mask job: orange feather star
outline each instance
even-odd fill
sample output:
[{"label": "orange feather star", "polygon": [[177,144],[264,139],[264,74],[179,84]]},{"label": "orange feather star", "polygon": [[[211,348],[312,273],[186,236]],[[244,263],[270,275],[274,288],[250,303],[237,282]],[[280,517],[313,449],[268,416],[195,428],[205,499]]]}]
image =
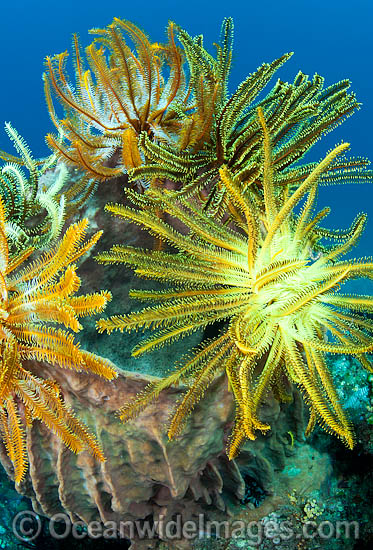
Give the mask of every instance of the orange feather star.
[{"label": "orange feather star", "polygon": [[[46,60],[45,91],[47,105],[52,121],[65,138],[65,144],[61,144],[57,136],[50,134],[46,138],[49,146],[66,162],[83,169],[97,180],[104,181],[122,174],[141,165],[143,161],[138,146],[138,137],[142,131],[157,142],[169,142],[180,132],[182,125],[178,112],[188,110],[190,92],[183,69],[183,56],[175,41],[175,27],[171,21],[168,27],[168,42],[164,44],[151,43],[145,33],[128,21],[116,18],[106,29],[95,29],[89,32],[95,35],[94,41],[85,51],[91,70],[86,70],[76,34],[74,40],[76,76],[76,85],[72,85],[65,73],[67,51]],[[58,98],[65,111],[65,119],[59,119],[54,107],[52,93]],[[128,45],[128,39],[132,41],[135,51]]]},{"label": "orange feather star", "polygon": [[[20,483],[25,475],[28,465],[25,428],[30,426],[34,419],[39,419],[60,438],[75,453],[87,448],[99,460],[104,460],[103,452],[97,440],[75,416],[70,407],[65,403],[59,387],[54,380],[40,378],[28,370],[25,361],[44,361],[55,367],[68,368],[97,374],[111,380],[117,375],[114,365],[108,360],[82,350],[70,331],[77,332],[82,328],[79,322],[80,317],[103,311],[111,296],[106,290],[88,295],[75,296],[81,282],[76,272],[75,262],[93,246],[101,236],[101,231],[83,243],[89,220],[85,219],[70,226],[58,244],[22,270],[18,269],[33,252],[32,247],[16,255],[10,256],[5,226],[5,210],[0,200],[0,401],[0,434],[13,465],[16,484]],[[54,323],[65,328],[54,327]]]}]

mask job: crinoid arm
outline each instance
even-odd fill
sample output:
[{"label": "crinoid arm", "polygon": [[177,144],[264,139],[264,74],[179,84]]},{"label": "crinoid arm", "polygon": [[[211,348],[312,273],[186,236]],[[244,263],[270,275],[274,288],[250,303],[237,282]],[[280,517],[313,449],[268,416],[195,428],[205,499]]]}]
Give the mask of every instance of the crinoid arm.
[{"label": "crinoid arm", "polygon": [[[254,439],[258,431],[265,433],[271,428],[260,419],[261,404],[270,390],[278,397],[283,396],[283,377],[300,387],[310,408],[310,420],[306,431],[307,435],[318,425],[335,434],[351,449],[354,443],[352,426],[341,405],[325,358],[325,354],[344,353],[355,355],[365,368],[372,369],[366,354],[372,351],[373,324],[361,314],[372,309],[372,298],[364,296],[351,297],[340,293],[340,288],[349,278],[372,277],[373,264],[365,260],[343,260],[344,255],[354,247],[365,225],[365,216],[361,214],[347,231],[325,230],[320,224],[329,209],[314,213],[318,185],[334,166],[341,166],[340,159],[349,146],[346,142],[338,145],[294,187],[291,180],[286,187],[276,166],[273,134],[264,108],[257,107],[257,122],[261,130],[262,148],[262,193],[250,193],[226,164],[220,168],[220,185],[225,191],[232,222],[225,224],[222,217],[211,217],[200,200],[156,189],[140,198],[127,191],[133,207],[111,204],[105,208],[112,214],[138,224],[169,245],[174,251],[148,250],[119,245],[97,256],[98,262],[106,264],[120,263],[132,267],[139,276],[160,281],[168,285],[164,290],[132,290],[132,297],[151,304],[136,312],[98,320],[97,327],[100,332],[148,330],[151,334],[133,349],[134,356],[156,349],[217,321],[225,321],[221,334],[210,341],[203,342],[187,362],[178,366],[170,376],[152,385],[118,412],[122,420],[127,421],[135,417],[167,387],[183,382],[187,388],[171,420],[168,432],[170,440],[179,435],[188,416],[218,374],[225,372],[236,404],[236,419],[227,450],[228,456],[233,459],[245,439]],[[157,214],[160,210],[181,221],[188,231],[180,231]],[[316,245],[322,247],[323,253],[315,256],[312,251]],[[300,204],[300,213],[293,213]],[[320,244],[324,239],[332,244]]]},{"label": "crinoid arm", "polygon": [[[64,399],[60,388],[53,379],[45,379],[37,376],[38,362],[48,363],[51,371],[57,368],[67,368],[82,372],[91,373],[111,379],[117,376],[116,368],[109,360],[81,349],[73,334],[83,329],[78,318],[103,311],[111,297],[110,291],[103,291],[86,295],[75,296],[81,284],[75,263],[100,239],[100,232],[86,239],[87,220],[72,224],[58,243],[40,255],[36,260],[30,261],[33,248],[15,253],[9,248],[6,220],[6,209],[0,199],[0,346],[1,350],[0,367],[0,433],[9,457],[13,464],[16,484],[21,482],[27,470],[26,429],[36,420],[41,421],[62,440],[74,453],[87,448],[98,460],[104,460],[104,454],[97,439],[76,417]],[[33,373],[28,369],[26,361],[32,361]]]},{"label": "crinoid arm", "polygon": [[[54,134],[47,135],[47,143],[68,164],[79,167],[92,177],[100,181],[109,180],[136,168],[145,162],[138,145],[138,136],[144,132],[156,141],[172,142],[180,131],[182,124],[180,116],[188,110],[190,90],[187,85],[183,66],[184,56],[175,39],[175,25],[170,21],[167,30],[168,41],[164,44],[152,43],[146,33],[129,21],[116,18],[107,28],[90,30],[95,40],[84,50],[90,68],[88,69],[76,35],[73,40],[76,72],[76,86],[71,83],[65,71],[67,52],[46,59],[45,92],[49,113],[54,124],[63,137],[63,142]],[[60,118],[54,106],[53,96],[57,97],[64,110],[64,117]],[[109,162],[113,157],[118,158],[117,166]]]}]

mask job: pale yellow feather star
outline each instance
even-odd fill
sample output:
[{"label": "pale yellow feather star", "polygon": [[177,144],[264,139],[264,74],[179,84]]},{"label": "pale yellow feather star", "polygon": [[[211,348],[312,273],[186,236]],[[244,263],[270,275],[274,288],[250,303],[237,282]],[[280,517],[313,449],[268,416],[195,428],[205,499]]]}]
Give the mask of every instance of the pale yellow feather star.
[{"label": "pale yellow feather star", "polygon": [[[326,353],[353,354],[367,369],[373,370],[366,353],[373,351],[373,321],[364,318],[363,311],[373,312],[373,298],[368,296],[350,296],[339,292],[341,285],[350,278],[373,277],[373,263],[365,260],[345,260],[341,259],[355,244],[364,227],[366,216],[361,214],[347,233],[330,231],[320,227],[319,222],[328,213],[327,209],[312,215],[319,178],[350,145],[345,142],[332,150],[315,168],[292,195],[284,185],[276,185],[276,175],[273,170],[271,140],[262,110],[258,108],[258,119],[263,135],[263,157],[262,198],[244,192],[225,166],[220,171],[221,185],[225,187],[230,200],[230,210],[237,213],[238,229],[208,217],[195,201],[169,195],[166,191],[154,191],[152,197],[139,198],[132,192],[127,193],[137,207],[132,209],[122,205],[108,205],[106,210],[147,228],[151,233],[174,247],[177,253],[139,249],[117,245],[97,257],[100,263],[124,263],[135,268],[135,272],[140,276],[168,283],[174,287],[161,291],[130,291],[133,298],[156,303],[137,312],[98,321],[98,331],[151,329],[151,336],[134,348],[133,356],[150,351],[218,321],[226,321],[218,337],[203,341],[189,360],[168,377],[150,385],[131,402],[124,405],[119,412],[123,422],[133,418],[164,389],[181,381],[187,384],[188,388],[171,421],[168,434],[171,439],[179,434],[186,418],[216,375],[225,371],[236,402],[236,419],[227,452],[232,459],[245,439],[255,439],[257,430],[265,432],[271,428],[260,420],[260,405],[270,388],[281,388],[284,375],[302,390],[310,409],[310,419],[306,432],[310,433],[316,423],[338,436],[352,449],[354,441],[352,427],[340,404],[325,358]],[[190,231],[178,230],[157,216],[161,210],[182,222]],[[338,241],[327,246],[320,241],[326,239]],[[300,212],[297,216],[293,209],[302,202]]]}]

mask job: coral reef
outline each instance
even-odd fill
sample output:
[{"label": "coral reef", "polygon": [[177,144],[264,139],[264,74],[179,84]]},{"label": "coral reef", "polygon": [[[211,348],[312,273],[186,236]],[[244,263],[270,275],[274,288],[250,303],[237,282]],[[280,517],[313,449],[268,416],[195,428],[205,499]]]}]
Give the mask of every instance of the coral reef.
[{"label": "coral reef", "polygon": [[[330,481],[330,451],[319,427],[336,436],[363,459],[371,452],[371,374],[363,378],[357,364],[372,373],[372,296],[342,293],[339,288],[351,279],[372,278],[372,259],[346,259],[365,227],[366,215],[359,215],[348,230],[325,229],[321,224],[330,209],[315,210],[318,185],[371,181],[373,174],[366,159],[346,156],[348,143],[338,145],[319,162],[304,162],[305,155],[321,136],[332,130],[359,107],[347,79],[325,88],[323,78],[298,73],[292,83],[278,81],[265,96],[265,87],[291,54],[263,64],[230,93],[229,80],[232,59],[233,21],[225,18],[214,56],[206,50],[202,36],[193,37],[173,22],[168,23],[166,44],[153,43],[145,33],[130,22],[117,18],[108,27],[91,31],[95,38],[83,53],[74,35],[75,84],[66,73],[67,52],[46,59],[45,90],[48,110],[58,133],[46,136],[53,153],[47,159],[35,160],[27,144],[9,123],[5,129],[20,156],[0,152],[4,164],[0,178],[0,460],[21,494],[31,498],[36,512],[46,516],[65,511],[73,522],[135,522],[155,529],[149,542],[126,526],[121,534],[143,549],[168,541],[175,550],[187,547],[186,539],[174,544],[160,527],[159,519],[208,517],[280,524],[284,516],[299,526],[334,512],[327,498],[322,506],[318,497],[336,489],[337,481]],[[225,542],[225,548],[251,547],[250,540]],[[92,317],[105,309],[113,294],[115,298],[95,327]],[[262,549],[283,543],[274,536],[263,542]],[[127,333],[140,329],[147,332],[144,342]],[[109,188],[112,219],[103,212]],[[104,232],[95,260],[89,253]],[[302,536],[290,548],[309,548]],[[131,298],[150,304],[135,310]],[[89,218],[95,234],[86,236]]]}]

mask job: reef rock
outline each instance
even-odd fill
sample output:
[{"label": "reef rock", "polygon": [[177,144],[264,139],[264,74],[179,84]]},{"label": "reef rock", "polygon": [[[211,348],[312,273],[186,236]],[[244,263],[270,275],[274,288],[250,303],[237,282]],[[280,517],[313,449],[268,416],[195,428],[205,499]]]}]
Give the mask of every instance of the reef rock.
[{"label": "reef rock", "polygon": [[[100,464],[87,451],[75,455],[53,434],[36,420],[26,434],[30,466],[27,478],[17,489],[21,493],[31,498],[35,512],[49,517],[62,512],[67,513],[72,522],[113,521],[119,526],[121,522],[147,522],[151,525],[161,518],[166,522],[178,516],[184,521],[197,518],[200,513],[209,514],[221,511],[229,515],[229,507],[244,499],[245,489],[244,475],[256,479],[265,494],[273,494],[275,471],[282,469],[289,442],[287,431],[291,430],[295,437],[302,433],[303,422],[300,396],[295,389],[293,404],[281,405],[269,394],[262,408],[261,417],[273,426],[270,433],[246,444],[237,461],[228,461],[224,448],[232,424],[233,402],[224,376],[216,379],[189,419],[181,437],[177,441],[168,442],[165,425],[175,404],[184,388],[171,388],[163,392],[157,402],[147,407],[138,418],[123,425],[114,413],[122,404],[144,388],[152,377],[130,372],[120,372],[117,380],[107,381],[95,376],[56,369],[53,374],[62,387],[66,399],[73,407],[77,414],[96,434],[104,450],[107,461]],[[121,534],[134,540],[139,548],[156,545],[157,541],[140,541],[137,533],[126,526]],[[2,447],[0,458],[9,475],[13,475],[11,464]],[[51,367],[37,365],[35,369],[40,376],[51,377]],[[158,531],[155,539],[168,538]]]}]

